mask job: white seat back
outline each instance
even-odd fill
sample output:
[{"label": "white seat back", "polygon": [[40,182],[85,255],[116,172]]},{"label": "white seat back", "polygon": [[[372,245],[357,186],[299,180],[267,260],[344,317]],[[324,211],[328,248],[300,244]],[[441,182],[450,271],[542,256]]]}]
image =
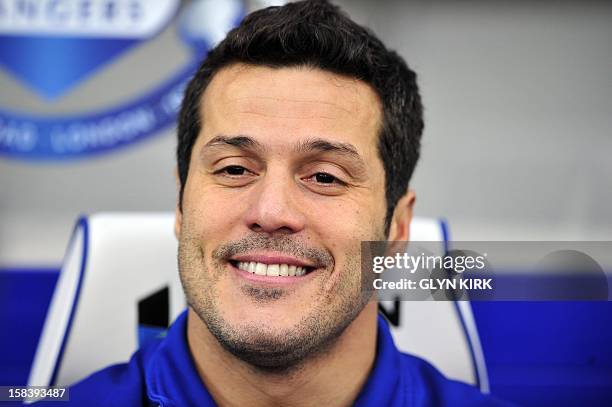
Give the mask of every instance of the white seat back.
[{"label": "white seat back", "polygon": [[[391,328],[396,345],[403,351],[420,357],[430,362],[448,377],[478,386],[485,393],[489,392],[488,375],[478,333],[469,301],[426,301],[402,301],[397,304],[392,304],[387,301],[382,302],[382,306],[388,308],[399,305],[399,326]],[[417,217],[412,220],[410,231],[410,240],[414,242],[441,242],[437,255],[443,255],[447,251],[448,241],[447,227],[443,220]]]},{"label": "white seat back", "polygon": [[174,217],[172,213],[122,214],[112,213],[101,213],[79,220],[75,228],[50,306],[29,378],[30,385],[70,384],[107,365],[127,360],[138,347],[138,301],[167,286],[169,290],[170,321],[174,319],[186,305],[177,270],[177,243],[174,233]]},{"label": "white seat back", "polygon": [[[100,213],[79,220],[73,234],[49,309],[28,382],[29,386],[69,385],[108,365],[126,361],[138,346],[138,301],[167,287],[169,295],[169,320],[173,321],[186,305],[177,270],[177,243],[174,233],[174,213]],[[488,390],[486,372],[469,302],[435,301],[406,301],[393,304],[381,304],[385,307],[399,307],[400,322],[398,327],[392,327],[392,333],[400,349],[428,360],[449,377],[479,385],[484,392]],[[439,241],[442,253],[446,246],[444,224],[438,220],[415,218],[411,226],[411,241]]]}]

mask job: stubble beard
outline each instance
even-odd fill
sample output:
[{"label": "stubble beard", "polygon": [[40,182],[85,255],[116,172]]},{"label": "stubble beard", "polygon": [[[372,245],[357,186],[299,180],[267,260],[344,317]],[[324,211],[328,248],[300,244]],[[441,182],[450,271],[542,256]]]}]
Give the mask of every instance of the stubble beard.
[{"label": "stubble beard", "polygon": [[[179,270],[181,280],[189,305],[224,349],[256,370],[263,373],[288,374],[301,369],[308,361],[312,361],[328,352],[345,330],[358,316],[370,299],[371,294],[362,290],[361,279],[360,246],[354,247],[346,257],[347,261],[345,269],[342,273],[349,278],[340,278],[333,292],[324,290],[325,278],[321,278],[315,308],[305,315],[291,328],[281,329],[265,324],[240,323],[232,324],[223,317],[221,299],[216,294],[216,288],[225,271],[225,263],[216,259],[214,253],[212,262],[207,262],[201,244],[202,239],[192,236],[183,224],[179,247]],[[264,289],[248,286],[242,288],[243,295],[256,303],[276,301],[289,293],[283,289]],[[264,244],[258,239],[251,240],[252,246],[264,246],[276,249],[281,248],[290,253],[299,250],[294,243],[283,237],[279,240],[269,240]],[[249,245],[249,238],[240,242],[222,247],[240,251],[240,245]]]}]

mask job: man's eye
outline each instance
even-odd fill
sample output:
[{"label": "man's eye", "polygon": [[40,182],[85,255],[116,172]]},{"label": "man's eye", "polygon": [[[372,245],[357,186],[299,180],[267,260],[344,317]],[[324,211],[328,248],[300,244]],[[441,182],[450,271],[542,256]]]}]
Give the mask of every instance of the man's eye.
[{"label": "man's eye", "polygon": [[323,172],[319,172],[314,175],[314,179],[317,183],[326,184],[332,184],[336,183],[341,185],[345,184],[337,178],[332,175]]},{"label": "man's eye", "polygon": [[245,175],[245,174],[248,170],[245,168],[241,166],[236,165],[233,165],[222,168],[221,170],[217,171],[217,173],[222,174],[226,174],[232,176],[238,176]]}]

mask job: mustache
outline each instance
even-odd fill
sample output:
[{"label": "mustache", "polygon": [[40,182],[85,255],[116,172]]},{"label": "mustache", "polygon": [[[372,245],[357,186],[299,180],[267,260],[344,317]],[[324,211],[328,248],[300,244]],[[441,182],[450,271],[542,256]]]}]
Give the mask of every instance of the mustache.
[{"label": "mustache", "polygon": [[213,250],[212,255],[213,259],[219,261],[228,260],[233,256],[246,253],[257,250],[266,250],[278,252],[309,261],[319,267],[329,266],[334,264],[333,257],[330,252],[324,249],[309,246],[288,236],[280,236],[274,237],[256,234],[246,236],[238,240],[224,244]]}]

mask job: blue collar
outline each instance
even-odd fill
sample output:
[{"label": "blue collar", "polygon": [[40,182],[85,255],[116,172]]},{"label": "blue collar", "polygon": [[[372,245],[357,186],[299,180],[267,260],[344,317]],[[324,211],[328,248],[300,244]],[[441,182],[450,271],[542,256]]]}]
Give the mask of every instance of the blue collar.
[{"label": "blue collar", "polygon": [[147,395],[149,399],[165,407],[184,406],[217,406],[212,397],[205,387],[197,371],[188,346],[187,337],[187,311],[184,311],[175,321],[170,328],[166,337],[156,349],[150,360],[144,367]]},{"label": "blue collar", "polygon": [[356,400],[353,406],[387,406],[404,405],[405,395],[402,393],[404,376],[402,375],[401,354],[395,345],[387,322],[380,312],[377,321],[377,338],[376,357],[374,365],[369,377]]},{"label": "blue collar", "polygon": [[[182,406],[216,406],[215,402],[201,380],[197,371],[187,343],[187,310],[178,317],[169,330],[167,336],[156,348],[144,366],[147,395],[149,399],[165,407]],[[394,343],[386,321],[379,313],[378,324],[376,358],[374,366],[366,383],[355,402],[354,406],[392,405],[403,399],[401,392],[401,381],[400,354]]]}]

